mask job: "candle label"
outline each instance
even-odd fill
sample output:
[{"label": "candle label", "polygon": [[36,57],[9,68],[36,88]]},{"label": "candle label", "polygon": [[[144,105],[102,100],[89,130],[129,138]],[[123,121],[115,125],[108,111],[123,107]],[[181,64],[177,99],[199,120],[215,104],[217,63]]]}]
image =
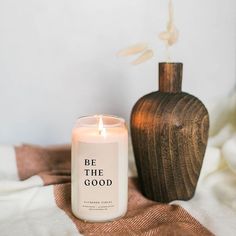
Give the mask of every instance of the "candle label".
[{"label": "candle label", "polygon": [[79,198],[79,208],[80,212],[86,213],[93,212],[97,214],[103,214],[107,212],[112,213],[118,212],[118,198],[119,194],[118,177],[118,143],[92,143],[78,142],[78,148],[79,182],[78,194]]}]

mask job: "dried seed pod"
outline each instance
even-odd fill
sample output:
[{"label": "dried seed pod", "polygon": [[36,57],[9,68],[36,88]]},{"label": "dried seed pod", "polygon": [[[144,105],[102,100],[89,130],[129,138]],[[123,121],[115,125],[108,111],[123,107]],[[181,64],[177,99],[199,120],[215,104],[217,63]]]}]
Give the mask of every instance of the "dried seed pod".
[{"label": "dried seed pod", "polygon": [[162,32],[159,34],[159,38],[164,41],[168,41],[170,37],[170,33],[165,31],[166,32]]},{"label": "dried seed pod", "polygon": [[170,32],[170,36],[168,40],[168,45],[171,46],[177,42],[178,40],[179,33],[177,29],[175,27],[174,30]]},{"label": "dried seed pod", "polygon": [[143,52],[144,51],[148,48],[148,47],[147,43],[140,43],[133,45],[124,49],[120,50],[117,55],[120,56],[128,56]]},{"label": "dried seed pod", "polygon": [[140,55],[136,60],[132,62],[133,65],[137,65],[142,63],[148,60],[154,56],[152,55],[154,55],[152,50],[150,49],[147,50]]}]

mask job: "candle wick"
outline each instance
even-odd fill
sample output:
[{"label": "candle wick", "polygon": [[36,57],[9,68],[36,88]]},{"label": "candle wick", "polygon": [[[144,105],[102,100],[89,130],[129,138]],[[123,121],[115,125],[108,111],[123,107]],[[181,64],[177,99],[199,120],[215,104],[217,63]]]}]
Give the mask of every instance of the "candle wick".
[{"label": "candle wick", "polygon": [[106,129],[105,128],[101,128],[103,129],[99,130],[99,135],[101,135],[105,137],[106,135]]}]

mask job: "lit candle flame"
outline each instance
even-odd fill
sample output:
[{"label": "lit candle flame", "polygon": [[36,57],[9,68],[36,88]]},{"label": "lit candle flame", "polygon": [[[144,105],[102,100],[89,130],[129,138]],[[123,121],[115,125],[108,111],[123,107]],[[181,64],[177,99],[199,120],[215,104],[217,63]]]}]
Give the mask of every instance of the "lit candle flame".
[{"label": "lit candle flame", "polygon": [[103,119],[102,121],[102,116],[99,116],[99,122],[98,127],[99,135],[105,136],[106,134],[106,129],[104,128]]}]

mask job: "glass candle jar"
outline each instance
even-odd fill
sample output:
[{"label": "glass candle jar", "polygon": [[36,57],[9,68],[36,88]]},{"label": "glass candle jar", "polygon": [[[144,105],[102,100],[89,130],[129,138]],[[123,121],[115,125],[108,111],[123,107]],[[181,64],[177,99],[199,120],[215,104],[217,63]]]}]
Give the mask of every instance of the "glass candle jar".
[{"label": "glass candle jar", "polygon": [[124,119],[118,117],[105,115],[97,115],[93,116],[83,117],[78,119],[72,133],[72,207],[72,211],[75,216],[85,221],[98,222],[110,221],[118,218],[124,215],[127,211],[128,191],[128,134]]}]

